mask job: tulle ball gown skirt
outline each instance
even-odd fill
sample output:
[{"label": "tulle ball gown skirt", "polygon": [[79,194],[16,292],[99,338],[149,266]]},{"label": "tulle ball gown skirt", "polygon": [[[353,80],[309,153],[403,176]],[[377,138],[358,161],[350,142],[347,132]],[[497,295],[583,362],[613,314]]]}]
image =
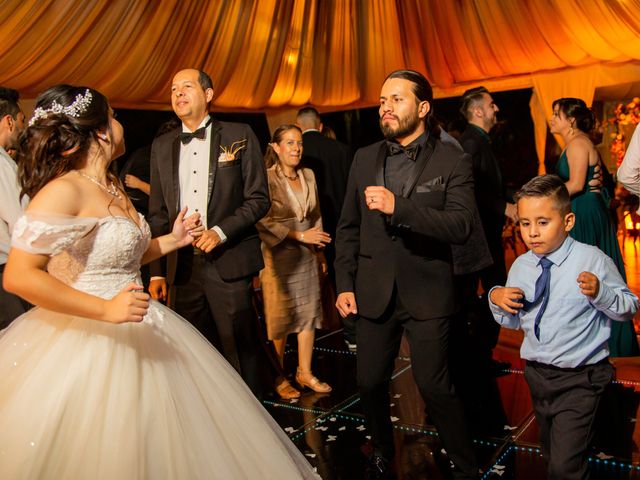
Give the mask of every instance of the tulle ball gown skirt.
[{"label": "tulle ball gown skirt", "polygon": [[121,480],[144,479],[285,479],[318,478],[306,460],[254,397],[233,369],[209,343],[187,322],[159,303],[153,301],[143,323],[115,325],[35,308],[20,317],[0,334],[0,478],[7,480],[37,479],[78,480],[114,479]]}]

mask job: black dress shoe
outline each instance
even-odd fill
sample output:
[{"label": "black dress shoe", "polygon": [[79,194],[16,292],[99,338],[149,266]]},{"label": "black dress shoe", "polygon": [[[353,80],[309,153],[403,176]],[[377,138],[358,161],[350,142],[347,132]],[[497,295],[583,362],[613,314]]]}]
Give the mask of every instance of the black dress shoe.
[{"label": "black dress shoe", "polygon": [[366,465],[364,475],[364,480],[395,480],[396,478],[389,460],[378,454],[373,454],[369,456]]}]

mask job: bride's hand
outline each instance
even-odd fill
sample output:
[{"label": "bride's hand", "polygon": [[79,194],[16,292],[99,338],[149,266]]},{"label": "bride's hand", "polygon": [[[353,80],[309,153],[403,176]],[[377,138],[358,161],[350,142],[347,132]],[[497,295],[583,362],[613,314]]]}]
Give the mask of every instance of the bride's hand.
[{"label": "bride's hand", "polygon": [[201,217],[199,213],[195,213],[185,218],[188,207],[184,207],[179,213],[173,225],[172,233],[180,248],[191,244],[195,238],[199,238],[204,230],[204,227],[201,222]]},{"label": "bride's hand", "polygon": [[139,322],[142,321],[147,312],[149,305],[149,295],[143,292],[143,286],[131,283],[124,288],[112,299],[105,302],[105,308],[102,320],[112,323]]}]

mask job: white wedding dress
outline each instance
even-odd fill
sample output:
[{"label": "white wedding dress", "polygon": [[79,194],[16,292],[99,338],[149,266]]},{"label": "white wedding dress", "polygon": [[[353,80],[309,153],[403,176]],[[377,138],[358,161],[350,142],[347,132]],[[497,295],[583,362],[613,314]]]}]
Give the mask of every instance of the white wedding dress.
[{"label": "white wedding dress", "polygon": [[[74,480],[195,479],[319,479],[305,458],[255,398],[232,367],[187,321],[152,299],[148,313],[142,323],[112,324],[35,307],[0,332],[0,479]],[[56,218],[30,213],[16,222],[12,246],[29,252],[50,255],[48,273],[79,290],[110,299],[131,281],[139,281],[140,258],[150,242],[149,227],[141,216],[139,226],[123,216],[98,219],[72,217]]]}]

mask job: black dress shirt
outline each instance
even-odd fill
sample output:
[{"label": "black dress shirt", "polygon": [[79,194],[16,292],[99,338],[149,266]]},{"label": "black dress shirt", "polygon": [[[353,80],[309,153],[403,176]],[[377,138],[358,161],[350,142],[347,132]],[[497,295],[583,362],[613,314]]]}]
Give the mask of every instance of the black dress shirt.
[{"label": "black dress shirt", "polygon": [[[425,147],[427,139],[426,133],[424,133],[402,149],[396,142],[387,141],[388,146],[384,172],[385,186],[396,195],[403,195],[406,182],[412,173],[415,166],[415,160],[420,153]],[[400,149],[390,147],[397,144]],[[394,150],[393,154],[390,150]]]}]

